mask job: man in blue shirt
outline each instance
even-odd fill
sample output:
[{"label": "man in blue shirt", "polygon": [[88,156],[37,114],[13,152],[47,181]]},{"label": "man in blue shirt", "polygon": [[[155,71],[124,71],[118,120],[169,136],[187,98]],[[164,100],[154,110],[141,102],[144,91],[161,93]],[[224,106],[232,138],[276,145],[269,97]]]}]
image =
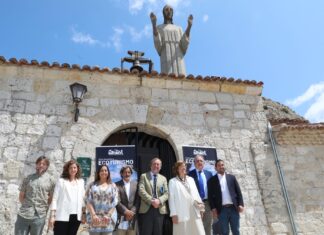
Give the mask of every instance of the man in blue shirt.
[{"label": "man in blue shirt", "polygon": [[212,177],[212,173],[204,169],[205,164],[205,160],[203,156],[201,155],[196,155],[194,161],[195,169],[191,170],[188,174],[190,176],[194,178],[197,188],[201,198],[205,205],[205,211],[203,217],[203,222],[206,235],[211,235],[212,217],[209,203],[208,202],[208,196],[207,181]]}]

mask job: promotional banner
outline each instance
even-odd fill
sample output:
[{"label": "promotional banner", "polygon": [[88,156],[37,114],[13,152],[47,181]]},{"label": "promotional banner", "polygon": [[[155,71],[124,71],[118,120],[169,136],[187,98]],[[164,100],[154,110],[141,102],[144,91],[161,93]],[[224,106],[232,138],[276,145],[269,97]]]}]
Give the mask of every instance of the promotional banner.
[{"label": "promotional banner", "polygon": [[109,168],[111,176],[112,181],[115,182],[121,180],[120,171],[120,169],[124,166],[128,165],[132,167],[133,171],[132,178],[132,180],[137,180],[136,157],[135,145],[123,145],[119,146],[115,145],[117,146],[105,146],[97,147],[96,150],[96,168],[97,170],[99,166],[103,165],[107,165]]},{"label": "promotional banner", "polygon": [[183,156],[187,167],[187,171],[194,169],[194,159],[196,155],[201,155],[204,157],[205,161],[205,165],[204,169],[210,171],[213,175],[216,174],[215,167],[214,168],[217,159],[217,155],[216,148],[212,147],[192,146],[184,146],[182,147],[183,151]]}]

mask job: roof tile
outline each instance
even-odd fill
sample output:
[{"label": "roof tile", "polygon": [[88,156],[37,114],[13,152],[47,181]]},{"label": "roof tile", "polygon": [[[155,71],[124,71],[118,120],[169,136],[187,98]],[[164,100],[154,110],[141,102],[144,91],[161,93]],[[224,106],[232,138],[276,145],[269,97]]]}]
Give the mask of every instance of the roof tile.
[{"label": "roof tile", "polygon": [[204,76],[199,75],[195,77],[194,75],[190,74],[186,76],[182,74],[177,76],[174,74],[159,73],[154,70],[150,74],[146,71],[142,71],[141,73],[135,72],[129,72],[126,68],[122,71],[118,68],[114,68],[111,70],[107,67],[102,69],[98,66],[93,66],[85,65],[81,66],[77,64],[73,64],[71,65],[67,63],[63,63],[61,64],[57,62],[53,62],[51,66],[49,62],[45,61],[40,63],[36,60],[32,60],[29,62],[24,58],[19,60],[19,61],[15,58],[10,58],[7,62],[6,57],[0,56],[0,64],[4,64],[6,63],[10,64],[25,65],[39,66],[51,68],[75,69],[83,71],[93,71],[104,72],[132,74],[136,74],[139,76],[154,77],[158,77],[162,78],[167,77],[174,79],[180,79],[199,80],[208,82],[212,81],[223,82],[230,82],[247,84],[257,86],[264,86],[262,81],[259,82],[246,80],[243,81],[240,79],[235,80],[234,78],[230,78],[215,76],[208,76],[202,77]]}]

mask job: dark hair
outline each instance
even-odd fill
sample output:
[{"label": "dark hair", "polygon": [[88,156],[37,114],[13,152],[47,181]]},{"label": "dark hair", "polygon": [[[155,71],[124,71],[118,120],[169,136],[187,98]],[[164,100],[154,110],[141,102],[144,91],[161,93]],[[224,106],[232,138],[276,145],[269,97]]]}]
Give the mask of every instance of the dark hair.
[{"label": "dark hair", "polygon": [[99,166],[95,174],[95,182],[99,182],[100,180],[100,175],[99,175],[102,168],[105,167],[107,168],[108,174],[107,179],[107,183],[111,183],[112,182],[111,177],[110,170],[108,166],[109,165],[103,165]]},{"label": "dark hair", "polygon": [[36,163],[37,164],[42,161],[46,161],[45,162],[48,168],[50,164],[50,163],[48,159],[44,156],[41,156],[37,158]]},{"label": "dark hair", "polygon": [[185,165],[186,166],[185,162],[183,161],[178,161],[174,164],[173,169],[173,173],[175,176],[179,176],[178,170],[180,166]]},{"label": "dark hair", "polygon": [[170,5],[166,4],[163,8],[162,12],[163,14],[164,20],[164,24],[166,24],[165,14],[164,11],[166,7],[170,7],[172,9],[172,13],[171,24],[173,24],[173,9]]},{"label": "dark hair", "polygon": [[132,170],[131,166],[127,165],[125,166],[123,166],[120,171],[121,178],[123,173],[126,169],[129,169],[131,173],[132,174],[133,174],[133,170]]},{"label": "dark hair", "polygon": [[217,159],[215,163],[215,166],[217,166],[218,162],[225,162],[221,159]]},{"label": "dark hair", "polygon": [[65,163],[63,167],[63,171],[61,175],[61,177],[65,179],[69,179],[70,177],[69,171],[69,167],[74,164],[76,165],[78,170],[75,177],[78,179],[81,178],[81,169],[78,163],[73,159]]}]

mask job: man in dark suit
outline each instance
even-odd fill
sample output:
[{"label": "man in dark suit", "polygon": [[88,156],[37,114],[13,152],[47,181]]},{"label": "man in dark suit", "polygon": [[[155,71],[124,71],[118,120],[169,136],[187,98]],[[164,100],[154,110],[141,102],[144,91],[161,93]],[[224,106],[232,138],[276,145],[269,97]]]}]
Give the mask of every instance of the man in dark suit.
[{"label": "man in dark suit", "polygon": [[244,204],[242,194],[238,183],[235,176],[230,174],[225,173],[225,166],[223,160],[218,159],[216,162],[215,166],[217,174],[211,178],[208,182],[208,197],[213,216],[214,218],[218,218],[221,226],[222,234],[227,235],[229,234],[229,223],[233,235],[239,235],[239,223],[240,217],[239,213],[243,212],[244,208]]},{"label": "man in dark suit", "polygon": [[132,167],[128,166],[121,167],[120,174],[123,179],[115,183],[118,188],[119,194],[119,202],[117,206],[118,215],[119,221],[119,226],[117,230],[117,235],[135,235],[137,227],[136,224],[136,215],[139,203],[139,200],[137,192],[137,181],[132,181],[131,176],[133,172]]},{"label": "man in dark suit", "polygon": [[159,174],[162,164],[161,160],[157,156],[151,160],[151,171],[148,172],[141,175],[138,190],[141,201],[139,212],[140,216],[140,235],[162,235],[163,231],[163,223],[164,215],[168,213],[166,203],[168,199],[168,190],[167,179],[163,175]]},{"label": "man in dark suit", "polygon": [[205,164],[204,156],[200,155],[196,155],[194,161],[195,169],[191,170],[188,174],[190,176],[194,178],[197,188],[201,198],[205,205],[205,211],[202,219],[206,235],[210,235],[211,233],[212,218],[211,213],[210,207],[208,201],[208,194],[207,181],[212,177],[212,173],[208,171],[203,169]]}]

